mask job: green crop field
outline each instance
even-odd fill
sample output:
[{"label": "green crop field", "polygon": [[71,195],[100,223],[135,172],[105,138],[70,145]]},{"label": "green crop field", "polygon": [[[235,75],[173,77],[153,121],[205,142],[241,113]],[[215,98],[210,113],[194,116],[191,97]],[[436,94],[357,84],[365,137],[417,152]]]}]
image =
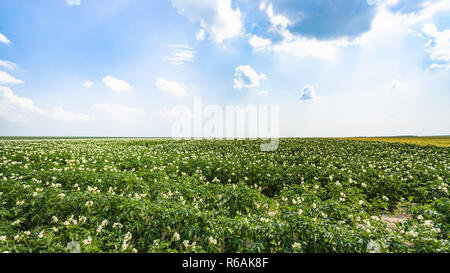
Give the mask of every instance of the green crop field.
[{"label": "green crop field", "polygon": [[450,179],[450,148],[397,143],[356,141],[341,139],[282,139],[276,152],[260,152],[260,140],[186,140],[180,141],[165,139],[34,139],[22,140],[2,138],[0,144],[0,252],[64,252],[71,251],[94,252],[449,252],[450,200],[448,190]]}]

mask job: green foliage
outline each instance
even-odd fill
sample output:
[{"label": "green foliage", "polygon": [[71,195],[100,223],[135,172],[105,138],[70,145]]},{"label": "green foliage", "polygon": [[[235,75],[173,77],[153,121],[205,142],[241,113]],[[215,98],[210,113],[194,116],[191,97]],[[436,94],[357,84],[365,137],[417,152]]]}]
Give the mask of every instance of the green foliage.
[{"label": "green foliage", "polygon": [[[261,140],[171,140],[109,139],[11,140],[1,139],[0,147],[0,252],[68,252],[80,246],[80,252],[449,252],[450,199],[448,194],[450,149],[440,147],[378,142],[360,142],[338,139],[282,139],[276,152],[260,152]],[[405,218],[394,226],[388,226],[381,216],[392,214],[400,209],[405,210]]]}]

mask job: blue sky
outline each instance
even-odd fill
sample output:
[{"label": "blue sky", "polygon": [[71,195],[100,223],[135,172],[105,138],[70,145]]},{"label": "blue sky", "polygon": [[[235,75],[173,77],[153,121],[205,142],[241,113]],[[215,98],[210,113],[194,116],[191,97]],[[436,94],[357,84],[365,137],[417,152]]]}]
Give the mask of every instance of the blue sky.
[{"label": "blue sky", "polygon": [[207,1],[185,0],[49,0],[45,1],[1,0],[0,5],[0,135],[111,136],[169,136],[174,118],[171,109],[177,105],[192,106],[194,98],[201,98],[204,105],[280,105],[280,136],[332,136],[427,135],[450,134],[450,0],[310,0],[300,1],[278,0],[225,0]]}]

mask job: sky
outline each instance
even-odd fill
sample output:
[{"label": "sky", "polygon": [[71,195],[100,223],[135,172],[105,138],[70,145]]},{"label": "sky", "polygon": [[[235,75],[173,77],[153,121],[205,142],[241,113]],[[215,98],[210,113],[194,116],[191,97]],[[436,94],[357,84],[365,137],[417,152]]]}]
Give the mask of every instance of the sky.
[{"label": "sky", "polygon": [[[1,0],[0,5],[0,136],[103,136],[170,137],[177,118],[174,107],[182,105],[192,108],[196,99],[200,99],[203,106],[216,105],[223,109],[228,105],[279,105],[279,135],[285,137],[371,136],[408,135],[450,135],[450,0],[222,0],[208,1],[186,0]],[[194,115],[183,115],[189,119],[199,118]]]}]

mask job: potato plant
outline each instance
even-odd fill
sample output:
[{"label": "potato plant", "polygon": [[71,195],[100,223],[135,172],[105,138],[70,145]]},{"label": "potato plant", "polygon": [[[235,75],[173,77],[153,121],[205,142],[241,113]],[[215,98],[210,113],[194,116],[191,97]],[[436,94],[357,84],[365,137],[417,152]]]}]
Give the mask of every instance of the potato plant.
[{"label": "potato plant", "polygon": [[[446,147],[425,146],[397,143],[367,142],[339,139],[282,139],[276,152],[261,152],[259,148],[262,140],[189,140],[149,139],[63,139],[0,140],[0,252],[278,252],[449,252],[450,200],[448,190],[450,149]],[[397,216],[400,220],[390,224],[384,219]]]}]

